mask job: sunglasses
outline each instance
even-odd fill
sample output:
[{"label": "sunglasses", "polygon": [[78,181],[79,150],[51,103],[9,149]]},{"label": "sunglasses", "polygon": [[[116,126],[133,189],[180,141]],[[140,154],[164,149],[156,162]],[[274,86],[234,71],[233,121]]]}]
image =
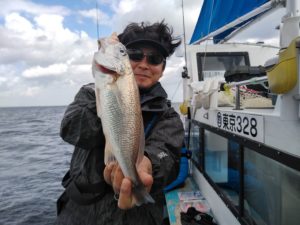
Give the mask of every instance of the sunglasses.
[{"label": "sunglasses", "polygon": [[163,57],[160,53],[153,52],[145,53],[140,49],[127,49],[127,52],[130,60],[137,62],[138,62],[142,61],[146,56],[147,63],[151,65],[158,65],[165,61],[164,55]]}]

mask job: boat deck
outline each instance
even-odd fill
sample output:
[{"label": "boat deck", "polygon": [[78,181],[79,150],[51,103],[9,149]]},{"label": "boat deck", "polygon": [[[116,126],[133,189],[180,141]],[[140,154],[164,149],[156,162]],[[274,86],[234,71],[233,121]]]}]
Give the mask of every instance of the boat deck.
[{"label": "boat deck", "polygon": [[[190,176],[186,179],[184,187],[177,188],[165,194],[165,196],[167,208],[169,219],[170,225],[181,225],[181,216],[180,214],[182,210],[181,207],[180,203],[179,194],[183,193],[187,193],[189,194],[192,192],[197,193],[201,193],[199,189],[192,176]],[[212,215],[210,209],[208,214]]]}]

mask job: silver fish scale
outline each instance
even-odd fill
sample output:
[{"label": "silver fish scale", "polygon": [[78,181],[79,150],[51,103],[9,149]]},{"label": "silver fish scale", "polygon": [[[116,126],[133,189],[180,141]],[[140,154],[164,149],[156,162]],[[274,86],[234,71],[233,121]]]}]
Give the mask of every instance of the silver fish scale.
[{"label": "silver fish scale", "polygon": [[[142,125],[141,122],[141,111],[140,107],[138,90],[134,78],[133,74],[128,74],[119,78],[117,85],[119,90],[121,90],[119,95],[122,106],[121,105],[123,117],[122,122],[122,135],[120,135],[120,146],[122,146],[121,154],[123,159],[123,162],[119,162],[121,167],[124,167],[124,174],[130,176],[135,184],[136,182],[136,169],[131,167],[135,167],[135,163],[137,159],[140,143]],[[126,165],[121,165],[123,163]],[[134,164],[131,163],[134,162]]]},{"label": "silver fish scale", "polygon": [[120,138],[120,133],[118,130],[122,121],[118,119],[122,117],[121,111],[114,92],[111,88],[107,89],[101,90],[101,108],[106,110],[102,110],[102,116],[101,114],[103,127],[105,129],[105,133],[107,133],[110,140],[112,146],[117,146],[120,144],[118,143],[114,143],[115,139],[117,142]]}]

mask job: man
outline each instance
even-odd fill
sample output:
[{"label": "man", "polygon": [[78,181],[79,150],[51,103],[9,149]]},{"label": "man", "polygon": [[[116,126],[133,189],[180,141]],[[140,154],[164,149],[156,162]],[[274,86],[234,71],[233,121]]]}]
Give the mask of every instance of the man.
[{"label": "man", "polygon": [[104,152],[105,140],[101,125],[101,120],[97,117],[95,97],[94,84],[85,85],[81,88],[74,101],[66,110],[61,127],[61,137],[66,141],[75,146],[69,171],[63,179],[63,185],[66,189],[58,201],[58,215],[56,223],[68,225],[79,224],[106,224],[144,224],[162,224],[164,199],[163,188],[177,177],[179,167],[180,153],[184,136],[183,126],[177,113],[169,106],[166,93],[158,81],[162,75],[166,65],[166,58],[173,54],[181,41],[173,38],[171,29],[163,22],[150,25],[133,23],[128,25],[118,37],[120,42],[126,46],[135,78],[139,88],[142,112],[145,129],[145,142],[144,157],[137,169],[142,182],[155,200],[155,204],[146,204],[136,207],[131,194],[132,185],[131,181],[124,177],[120,167],[115,163],[104,166]]}]

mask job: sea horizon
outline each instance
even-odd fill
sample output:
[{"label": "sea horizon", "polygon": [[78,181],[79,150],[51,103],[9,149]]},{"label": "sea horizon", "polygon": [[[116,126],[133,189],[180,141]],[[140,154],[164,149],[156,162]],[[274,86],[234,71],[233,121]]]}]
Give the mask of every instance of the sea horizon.
[{"label": "sea horizon", "polygon": [[39,107],[66,107],[69,105],[67,104],[65,105],[33,105],[29,106],[31,105],[25,106],[0,106],[0,108],[24,108]]}]

